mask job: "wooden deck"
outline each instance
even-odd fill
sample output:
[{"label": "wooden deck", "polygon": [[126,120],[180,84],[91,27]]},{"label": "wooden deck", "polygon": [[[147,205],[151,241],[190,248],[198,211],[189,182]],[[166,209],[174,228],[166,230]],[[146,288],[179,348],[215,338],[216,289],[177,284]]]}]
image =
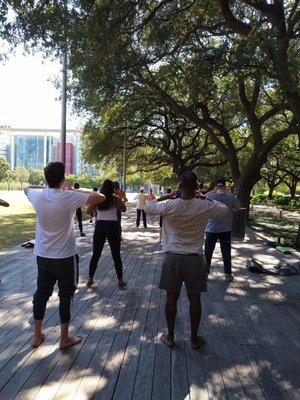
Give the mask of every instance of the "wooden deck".
[{"label": "wooden deck", "polygon": [[4,400],[64,400],[68,399],[141,400],[264,399],[300,399],[300,316],[299,287],[300,277],[282,277],[251,275],[245,270],[245,259],[250,254],[260,255],[267,262],[271,262],[275,255],[274,250],[265,248],[254,236],[242,242],[234,241],[234,273],[237,279],[228,285],[222,279],[219,254],[213,260],[213,275],[208,285],[208,293],[203,295],[203,316],[201,324],[201,334],[206,338],[207,344],[199,351],[192,350],[189,341],[189,326],[188,303],[184,289],[179,304],[176,331],[176,346],[171,351],[160,342],[159,337],[165,329],[164,308],[164,294],[157,287],[160,272],[161,258],[157,224],[154,219],[148,230],[134,228],[134,209],[124,222],[125,240],[122,244],[122,254],[128,290],[119,290],[116,285],[116,278],[109,249],[106,245],[97,270],[97,283],[93,289],[87,289],[85,285],[90,257],[93,225],[85,224],[86,238],[78,238],[78,251],[80,255],[80,285],[75,297],[72,312],[72,332],[80,334],[84,339],[82,344],[64,352],[58,349],[59,330],[58,299],[56,292],[50,299],[45,319],[46,341],[36,350],[31,349],[32,327],[32,295],[35,289],[36,263],[31,250],[13,249],[0,257],[0,275],[2,279],[0,286],[0,398]]}]

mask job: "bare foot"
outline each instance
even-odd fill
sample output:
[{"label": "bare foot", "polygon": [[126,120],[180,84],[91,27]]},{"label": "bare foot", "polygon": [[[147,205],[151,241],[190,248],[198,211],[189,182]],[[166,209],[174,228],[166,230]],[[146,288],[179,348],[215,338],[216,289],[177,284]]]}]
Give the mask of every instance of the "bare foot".
[{"label": "bare foot", "polygon": [[60,349],[63,350],[64,350],[75,345],[79,344],[82,340],[83,339],[79,336],[72,336],[74,337],[69,337],[66,339],[60,341]]},{"label": "bare foot", "polygon": [[118,283],[119,288],[124,288],[128,285],[127,284],[123,279],[120,279],[119,278]]},{"label": "bare foot", "polygon": [[32,343],[32,347],[35,348],[39,347],[43,342],[45,338],[46,337],[42,334],[40,335],[34,335],[34,337]]},{"label": "bare foot", "polygon": [[194,350],[195,350],[201,347],[205,344],[205,341],[203,337],[199,336],[194,340],[195,339],[191,339],[191,345]]},{"label": "bare foot", "polygon": [[91,287],[93,284],[94,283],[93,278],[89,277],[86,285],[89,287]]},{"label": "bare foot", "polygon": [[162,342],[168,347],[171,348],[174,346],[174,339],[171,339],[168,334],[163,334],[161,337]]}]

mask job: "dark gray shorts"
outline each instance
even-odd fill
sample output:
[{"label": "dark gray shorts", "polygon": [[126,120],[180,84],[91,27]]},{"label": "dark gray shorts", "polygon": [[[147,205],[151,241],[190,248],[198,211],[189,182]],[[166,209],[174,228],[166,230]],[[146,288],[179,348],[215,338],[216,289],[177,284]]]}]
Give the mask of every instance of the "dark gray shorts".
[{"label": "dark gray shorts", "polygon": [[164,258],[160,280],[159,284],[159,288],[172,292],[180,292],[184,281],[186,288],[188,294],[197,295],[201,292],[207,291],[207,267],[204,255],[190,255],[171,253],[166,253]]}]

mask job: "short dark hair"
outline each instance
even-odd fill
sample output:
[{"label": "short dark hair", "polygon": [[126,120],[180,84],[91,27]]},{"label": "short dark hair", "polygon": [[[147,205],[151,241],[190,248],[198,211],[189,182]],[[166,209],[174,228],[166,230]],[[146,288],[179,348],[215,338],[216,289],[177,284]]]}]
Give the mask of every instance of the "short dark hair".
[{"label": "short dark hair", "polygon": [[49,187],[51,188],[55,188],[59,186],[62,181],[64,180],[65,174],[65,167],[63,163],[61,162],[50,162],[44,169],[44,175]]},{"label": "short dark hair", "polygon": [[76,189],[79,189],[80,187],[79,183],[77,182],[75,182],[73,186],[75,190]]},{"label": "short dark hair", "polygon": [[115,181],[114,183],[114,187],[116,190],[120,189],[120,185],[118,181]]},{"label": "short dark hair", "polygon": [[181,189],[193,191],[193,190],[197,190],[198,186],[198,181],[197,176],[194,172],[190,171],[185,171],[181,176],[180,181],[180,185]]},{"label": "short dark hair", "polygon": [[218,178],[215,182],[215,186],[220,187],[224,187],[226,186],[226,182],[225,178],[221,177],[222,178]]}]

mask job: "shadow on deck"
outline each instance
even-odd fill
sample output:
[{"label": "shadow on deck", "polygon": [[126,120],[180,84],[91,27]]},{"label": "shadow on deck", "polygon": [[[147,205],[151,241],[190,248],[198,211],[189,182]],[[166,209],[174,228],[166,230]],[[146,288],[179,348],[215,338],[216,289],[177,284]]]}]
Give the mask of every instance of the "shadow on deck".
[{"label": "shadow on deck", "polygon": [[160,400],[173,399],[183,400],[222,399],[300,399],[300,329],[299,277],[286,277],[250,275],[245,267],[246,257],[256,255],[269,263],[279,255],[272,249],[265,248],[252,232],[243,242],[233,241],[233,248],[235,281],[229,284],[223,281],[220,256],[218,250],[213,260],[212,277],[208,284],[208,292],[203,295],[203,314],[200,333],[206,338],[206,345],[198,351],[191,350],[189,339],[189,326],[188,303],[184,289],[180,298],[176,328],[176,346],[171,351],[160,342],[159,337],[165,329],[164,308],[164,294],[157,287],[162,257],[158,241],[158,221],[151,217],[148,230],[134,228],[135,211],[131,209],[124,219],[124,240],[121,244],[127,290],[119,290],[109,249],[106,244],[97,269],[95,286],[88,290],[85,285],[91,252],[93,224],[85,223],[86,238],[77,238],[80,261],[81,278],[72,309],[72,332],[80,334],[83,338],[82,344],[64,352],[58,350],[59,329],[58,300],[56,292],[50,299],[45,319],[46,341],[36,350],[31,349],[32,325],[32,295],[35,289],[36,269],[35,258],[30,250],[13,249],[0,258],[0,272],[2,280],[0,288],[0,399],[38,400],[95,399],[113,400],[146,399]]}]

